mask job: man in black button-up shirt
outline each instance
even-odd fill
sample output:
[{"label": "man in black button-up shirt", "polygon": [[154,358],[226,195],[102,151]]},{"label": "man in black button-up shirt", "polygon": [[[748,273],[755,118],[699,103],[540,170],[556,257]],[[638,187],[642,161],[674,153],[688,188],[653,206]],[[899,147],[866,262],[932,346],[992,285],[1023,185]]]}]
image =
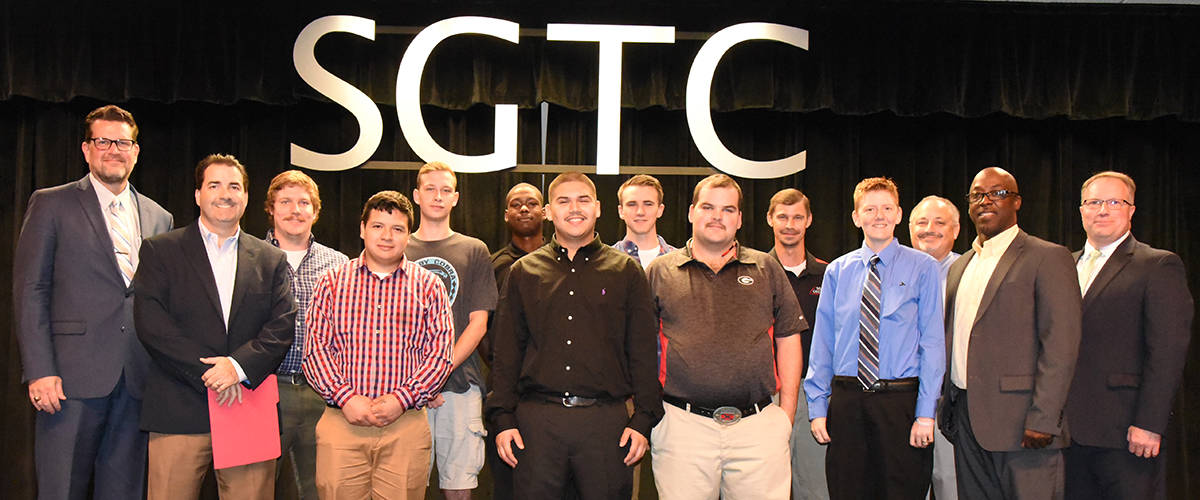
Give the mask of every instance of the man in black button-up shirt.
[{"label": "man in black button-up shirt", "polygon": [[[627,255],[601,243],[593,231],[600,209],[594,185],[583,173],[571,172],[558,176],[548,188],[548,214],[556,229],[553,241],[515,262],[501,294],[495,326],[494,389],[487,405],[487,414],[500,432],[495,438],[499,455],[515,469],[515,498],[561,498],[572,475],[583,498],[630,498],[633,466],[648,449],[647,435],[662,416],[661,388],[655,374],[655,316],[649,286],[640,265]],[[634,414],[628,415],[624,401],[633,396]]]}]

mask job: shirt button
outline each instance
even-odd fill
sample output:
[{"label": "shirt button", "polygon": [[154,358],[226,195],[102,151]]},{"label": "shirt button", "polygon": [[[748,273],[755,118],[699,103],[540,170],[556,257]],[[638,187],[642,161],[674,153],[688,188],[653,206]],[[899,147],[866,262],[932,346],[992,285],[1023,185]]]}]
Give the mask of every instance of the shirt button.
[{"label": "shirt button", "polygon": [[567,318],[569,321],[573,320],[573,316],[572,315],[568,315]]},{"label": "shirt button", "polygon": [[383,305],[382,304],[378,304],[377,307],[377,309],[382,309]]},{"label": "shirt button", "polygon": [[573,295],[572,296],[574,295],[574,291],[572,289],[570,292],[569,290],[569,295]]},{"label": "shirt button", "polygon": [[571,370],[571,366],[569,365],[568,364],[565,368],[566,371],[570,371]]},{"label": "shirt button", "polygon": [[381,334],[381,331],[377,329],[374,333],[377,335]]},{"label": "shirt button", "polygon": [[576,271],[573,267],[571,270],[572,273],[575,273]]},{"label": "shirt button", "polygon": [[570,397],[570,392],[564,392],[564,397]]},{"label": "shirt button", "polygon": [[572,340],[566,340],[566,344],[569,345],[573,344],[572,343]]}]

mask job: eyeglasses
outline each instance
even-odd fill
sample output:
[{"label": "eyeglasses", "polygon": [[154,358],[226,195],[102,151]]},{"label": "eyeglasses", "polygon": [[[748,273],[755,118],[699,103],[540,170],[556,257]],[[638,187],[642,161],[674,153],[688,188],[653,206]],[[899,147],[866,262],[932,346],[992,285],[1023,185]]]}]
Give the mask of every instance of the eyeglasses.
[{"label": "eyeglasses", "polygon": [[98,151],[106,151],[115,144],[119,151],[130,151],[137,142],[136,140],[122,139],[113,139],[95,137],[88,139]]},{"label": "eyeglasses", "polygon": [[1119,208],[1123,205],[1133,206],[1133,203],[1122,199],[1087,199],[1082,201],[1081,206],[1082,207],[1089,210],[1098,210],[1103,206],[1107,206],[1110,210]]},{"label": "eyeglasses", "polygon": [[1003,189],[987,192],[973,192],[966,195],[967,200],[972,204],[980,202],[985,196],[990,200],[994,202],[1000,201],[1006,199],[1010,196],[1020,196],[1019,192]]}]

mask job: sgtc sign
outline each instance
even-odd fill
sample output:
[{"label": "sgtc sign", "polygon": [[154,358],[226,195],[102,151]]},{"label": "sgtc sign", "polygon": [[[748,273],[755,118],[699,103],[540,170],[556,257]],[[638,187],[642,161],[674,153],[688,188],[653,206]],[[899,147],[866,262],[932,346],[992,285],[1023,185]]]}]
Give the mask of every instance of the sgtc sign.
[{"label": "sgtc sign", "polygon": [[[517,105],[504,103],[495,106],[494,152],[484,155],[461,155],[447,150],[435,142],[425,126],[420,107],[420,84],[423,70],[434,48],[449,37],[470,34],[490,36],[519,44],[519,24],[489,17],[454,17],[437,22],[418,32],[402,56],[397,72],[395,100],[398,121],[406,142],[423,161],[443,161],[459,172],[476,173],[503,170],[517,164]],[[705,41],[691,65],[686,87],[685,108],[691,138],[706,160],[721,171],[744,178],[777,178],[805,169],[805,151],[778,160],[756,161],[741,158],[727,149],[715,132],[710,113],[710,92],[714,73],[723,55],[733,46],[747,40],[773,40],[808,50],[808,31],[772,23],[742,23],[722,29]],[[375,40],[375,21],[355,16],[326,16],[313,21],[301,31],[294,44],[293,61],[299,76],[317,91],[348,110],[357,120],[360,132],[356,143],[347,151],[335,154],[318,153],[293,143],[290,150],[292,165],[318,170],[335,171],[351,169],[369,160],[382,140],[382,118],[377,106],[365,93],[319,66],[313,50],[320,37],[333,32],[345,32]],[[597,155],[596,174],[618,174],[622,46],[626,43],[675,43],[675,29],[671,26],[604,25],[594,24],[547,24],[546,40],[569,42],[594,42],[599,44]]]}]

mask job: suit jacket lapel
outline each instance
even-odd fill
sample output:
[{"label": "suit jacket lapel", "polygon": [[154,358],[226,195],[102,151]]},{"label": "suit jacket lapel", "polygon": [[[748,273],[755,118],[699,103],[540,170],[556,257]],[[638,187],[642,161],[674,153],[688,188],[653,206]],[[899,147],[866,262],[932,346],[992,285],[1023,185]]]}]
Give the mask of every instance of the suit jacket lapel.
[{"label": "suit jacket lapel", "polygon": [[185,259],[193,268],[204,288],[207,296],[219,319],[223,314],[214,274],[199,227],[198,220],[187,229],[183,251]]},{"label": "suit jacket lapel", "polygon": [[132,196],[138,216],[139,233],[143,240],[153,233],[153,222],[148,212],[142,207],[143,196],[135,190],[130,183],[130,188]]},{"label": "suit jacket lapel", "polygon": [[77,184],[77,198],[86,217],[93,230],[99,248],[108,259],[111,277],[124,286],[125,284],[116,260],[112,240],[99,205],[97,194],[89,178],[86,174]]},{"label": "suit jacket lapel", "polygon": [[1124,267],[1131,261],[1133,252],[1137,242],[1131,234],[1127,239],[1117,247],[1096,275],[1083,298],[1083,307],[1085,311],[1089,305],[1103,290],[1120,271]]},{"label": "suit jacket lapel", "polygon": [[256,262],[257,253],[247,243],[247,239],[251,237],[243,231],[239,235],[236,273],[229,322],[229,326],[232,326],[246,294],[246,290],[253,278],[253,272]]},{"label": "suit jacket lapel", "polygon": [[991,276],[985,289],[975,318],[972,324],[972,328],[986,312],[994,298],[1000,285],[1011,268],[1022,252],[1026,238],[1026,234],[1019,230],[1017,234],[998,262]]}]

